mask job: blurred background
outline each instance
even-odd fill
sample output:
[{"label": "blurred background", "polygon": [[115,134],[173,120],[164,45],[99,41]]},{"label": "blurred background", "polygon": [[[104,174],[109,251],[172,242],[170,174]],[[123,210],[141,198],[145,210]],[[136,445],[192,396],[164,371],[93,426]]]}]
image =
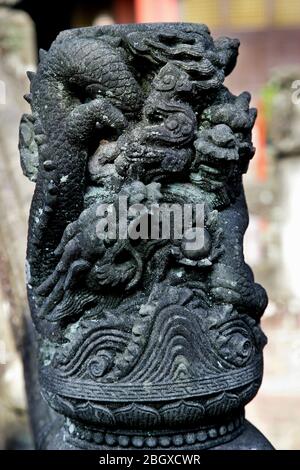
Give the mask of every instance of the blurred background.
[{"label": "blurred background", "polygon": [[25,71],[36,69],[37,52],[40,47],[47,49],[60,31],[68,28],[117,23],[180,21],[206,23],[214,36],[227,35],[241,40],[240,55],[237,66],[225,83],[234,94],[248,89],[252,95],[252,104],[260,110],[254,131],[254,140],[257,152],[244,179],[250,214],[250,223],[245,242],[245,256],[255,273],[256,278],[268,291],[270,302],[261,324],[270,341],[265,350],[265,371],[263,383],[258,395],[246,410],[247,416],[270,440],[276,449],[300,449],[300,288],[300,208],[300,4],[300,0],[54,0],[41,2],[30,0],[0,0],[0,449],[19,449],[32,447],[26,411],[26,401],[20,352],[22,341],[22,317],[27,314],[23,272],[25,253],[28,212],[34,186],[22,175],[17,148],[19,119],[23,112],[29,112],[29,107],[22,97],[29,87]]}]

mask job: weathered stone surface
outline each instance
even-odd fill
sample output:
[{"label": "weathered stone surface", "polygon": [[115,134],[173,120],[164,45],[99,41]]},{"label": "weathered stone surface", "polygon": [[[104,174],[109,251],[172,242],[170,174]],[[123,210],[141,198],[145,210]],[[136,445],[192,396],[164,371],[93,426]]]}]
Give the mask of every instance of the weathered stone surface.
[{"label": "weathered stone surface", "polygon": [[[262,379],[262,349],[267,341],[258,324],[268,301],[264,289],[254,282],[253,275],[243,258],[243,236],[249,220],[241,180],[254,153],[250,135],[257,111],[249,107],[250,95],[246,92],[234,97],[223,85],[224,78],[235,66],[239,42],[228,38],[213,40],[206,26],[191,24],[153,24],[99,27],[62,32],[48,52],[42,52],[37,74],[30,74],[32,115],[22,117],[20,147],[23,171],[36,185],[31,209],[27,257],[28,297],[38,340],[40,382],[44,398],[60,417],[47,439],[36,445],[48,448],[172,448],[203,449],[223,444],[237,437],[244,429],[244,407],[255,395]],[[121,239],[120,196],[126,199],[127,210],[133,204],[143,204],[142,215],[151,221],[154,216],[152,204],[202,206],[204,218],[202,226],[195,216],[182,237]],[[110,204],[115,210],[119,237],[99,236],[99,204]],[[188,241],[203,232],[203,244],[192,251]],[[141,215],[128,211],[126,226]]]}]

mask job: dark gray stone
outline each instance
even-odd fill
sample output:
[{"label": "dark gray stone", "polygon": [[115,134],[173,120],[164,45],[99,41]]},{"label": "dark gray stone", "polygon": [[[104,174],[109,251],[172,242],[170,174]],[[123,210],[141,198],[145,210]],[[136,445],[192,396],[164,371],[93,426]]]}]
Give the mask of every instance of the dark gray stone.
[{"label": "dark gray stone", "polygon": [[[22,118],[20,148],[23,172],[36,184],[30,215],[27,260],[29,302],[37,339],[39,378],[43,396],[49,405],[47,432],[43,432],[46,411],[40,407],[33,417],[37,447],[99,449],[124,448],[203,449],[222,445],[230,441],[248,445],[249,425],[244,426],[244,407],[256,394],[261,382],[263,366],[262,353],[266,340],[259,323],[267,303],[265,290],[254,282],[253,275],[243,258],[243,236],[249,220],[241,180],[254,153],[250,135],[257,111],[249,107],[250,95],[246,92],[234,97],[223,85],[224,78],[235,66],[239,42],[228,38],[213,40],[206,26],[193,24],[139,24],[79,29],[61,33],[48,52],[41,51],[37,74],[29,73],[32,88],[26,98],[32,105],[32,115]],[[153,220],[155,211],[161,204],[182,208],[188,203],[193,210],[192,228],[187,227],[181,239],[172,234],[166,238],[144,236],[133,239],[134,227]],[[110,204],[116,218],[117,237],[99,235],[100,220],[99,204]],[[127,212],[125,221],[132,237],[121,239],[121,195],[128,210],[132,204],[140,204],[139,212]],[[189,241],[202,232],[203,244],[192,250]],[[196,208],[202,206],[204,219],[199,223]]]}]

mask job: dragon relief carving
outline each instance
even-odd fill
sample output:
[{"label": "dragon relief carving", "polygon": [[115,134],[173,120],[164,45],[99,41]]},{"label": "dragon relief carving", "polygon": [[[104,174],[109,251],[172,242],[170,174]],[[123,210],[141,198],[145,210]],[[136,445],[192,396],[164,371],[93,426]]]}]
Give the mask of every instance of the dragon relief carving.
[{"label": "dragon relief carving", "polygon": [[[31,92],[26,96],[33,113],[22,118],[20,129],[20,152],[23,171],[36,184],[30,214],[27,258],[28,296],[39,345],[40,382],[44,395],[50,406],[81,430],[74,434],[74,425],[65,425],[66,442],[73,447],[88,448],[104,445],[163,447],[178,445],[208,447],[233,438],[241,429],[244,405],[257,393],[262,375],[262,350],[266,340],[258,324],[268,301],[264,289],[254,282],[253,273],[243,259],[243,236],[249,220],[241,180],[254,153],[250,135],[257,112],[249,106],[250,94],[232,95],[223,84],[224,79],[235,67],[239,42],[228,38],[213,40],[206,26],[192,24],[156,24],[85,28],[61,33],[48,51],[41,51],[37,74],[29,73]],[[204,205],[204,225],[200,228],[195,220],[180,239],[120,238],[118,204],[121,196],[127,198],[127,206],[142,203],[145,217],[151,220],[153,204]],[[117,237],[98,237],[99,204],[108,204],[116,209]],[[188,243],[201,230],[204,235],[202,248],[191,250]],[[127,223],[134,222],[137,216],[127,211]],[[86,437],[90,432],[96,437],[91,440]],[[145,435],[140,442],[134,435]]]}]

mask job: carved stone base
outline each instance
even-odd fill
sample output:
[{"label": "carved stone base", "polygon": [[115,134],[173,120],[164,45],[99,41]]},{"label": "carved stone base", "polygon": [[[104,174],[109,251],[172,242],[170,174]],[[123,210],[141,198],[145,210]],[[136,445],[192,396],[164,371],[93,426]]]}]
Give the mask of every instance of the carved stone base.
[{"label": "carved stone base", "polygon": [[33,428],[36,449],[59,450],[78,450],[83,449],[106,450],[134,449],[157,450],[161,449],[202,450],[206,449],[217,450],[275,450],[266,437],[244,418],[244,411],[237,414],[218,423],[196,427],[192,430],[156,434],[147,432],[137,434],[116,431],[110,432],[86,427],[74,423],[53,411],[42,397],[37,375],[38,365],[35,333],[31,322],[27,321],[25,330],[24,359],[26,366],[26,380],[29,409]]}]

